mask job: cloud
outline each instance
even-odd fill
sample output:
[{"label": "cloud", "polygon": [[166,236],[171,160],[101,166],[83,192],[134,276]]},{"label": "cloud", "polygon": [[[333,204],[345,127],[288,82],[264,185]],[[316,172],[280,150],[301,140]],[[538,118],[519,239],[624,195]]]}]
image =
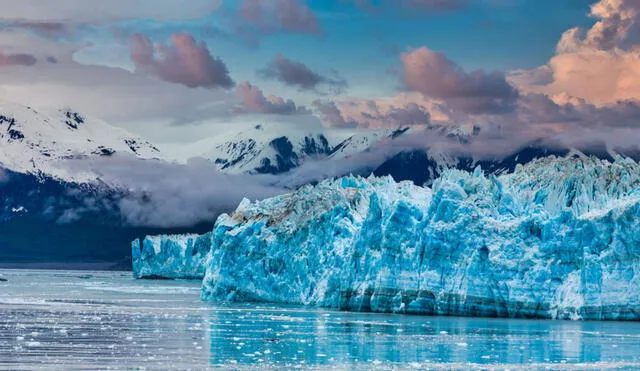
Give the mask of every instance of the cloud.
[{"label": "cloud", "polygon": [[428,125],[430,122],[430,114],[427,109],[415,103],[409,103],[403,107],[392,107],[387,113],[381,114],[379,111],[375,102],[371,100],[373,109],[376,114],[366,114],[366,118],[380,122],[384,125],[387,124],[388,126],[403,127],[418,125]]},{"label": "cloud", "polygon": [[135,65],[137,70],[154,75],[163,80],[181,84],[193,88],[198,87],[213,88],[217,87],[230,88],[235,84],[230,77],[228,69],[222,60],[212,56],[204,42],[197,43],[193,37],[187,33],[171,34],[171,45],[161,44],[153,44],[149,38],[138,33],[134,33],[131,37],[131,58]]},{"label": "cloud", "polygon": [[[367,99],[349,98],[338,101],[326,100],[316,100],[312,103],[319,113],[326,126],[341,128],[380,129],[395,129],[399,127],[422,126],[427,126],[431,124],[431,110],[434,110],[434,104],[428,103],[423,99],[404,95],[386,99]],[[436,112],[438,118],[440,113]]]},{"label": "cloud", "polygon": [[318,35],[322,33],[320,24],[316,16],[310,8],[298,0],[241,0],[238,10],[241,19],[245,22],[244,27],[250,27],[264,33],[287,32]]},{"label": "cloud", "polygon": [[430,123],[431,116],[427,109],[415,103],[410,103],[403,107],[398,107],[394,108],[384,116],[385,120],[397,123],[401,126],[426,125]]},{"label": "cloud", "polygon": [[235,111],[239,113],[247,112],[273,114],[308,114],[309,112],[305,107],[297,106],[294,101],[284,99],[275,95],[265,96],[262,90],[246,81],[237,86],[237,93],[242,102],[242,106],[239,110]]},{"label": "cloud", "polygon": [[313,104],[320,113],[323,121],[330,126],[338,128],[354,128],[358,127],[359,123],[357,121],[345,118],[340,110],[335,103],[336,102],[330,101],[314,100]]},{"label": "cloud", "polygon": [[[617,129],[624,128],[635,130],[635,136],[640,135],[640,102],[631,100],[623,101],[601,106],[597,106],[579,98],[572,97],[566,94],[554,97],[538,93],[523,94],[519,99],[517,107],[510,113],[497,116],[477,116],[473,118],[475,123],[483,127],[485,131],[493,132],[495,139],[501,139],[506,142],[534,136],[539,139],[562,135],[570,137],[572,135],[580,136],[582,131],[603,134]],[[599,138],[593,136],[594,140]]]},{"label": "cloud", "polygon": [[327,86],[334,94],[338,94],[344,91],[348,84],[344,79],[337,77],[325,76],[313,71],[307,66],[300,62],[292,60],[281,55],[276,55],[276,57],[271,61],[267,67],[259,71],[262,76],[280,81],[286,85],[296,87],[301,90],[311,90],[318,91],[319,86]]},{"label": "cloud", "polygon": [[547,85],[542,91],[552,94],[566,93],[598,104],[614,103],[619,100],[634,99],[640,98],[640,48],[632,51],[614,50],[609,51],[595,50],[582,50],[578,52],[560,54],[552,58],[549,63],[553,71],[553,82]]},{"label": "cloud", "polygon": [[[71,171],[91,172],[98,175],[101,182],[127,191],[112,195],[114,207],[122,216],[128,225],[169,228],[192,226],[202,222],[213,222],[220,213],[232,211],[244,197],[252,199],[261,199],[286,192],[284,188],[274,187],[267,184],[274,180],[269,177],[228,175],[220,173],[211,161],[204,159],[193,159],[184,165],[115,155],[109,159],[79,160],[70,160],[60,163]],[[101,199],[94,202],[99,205],[103,205],[105,200]]]},{"label": "cloud", "polygon": [[[587,30],[577,27],[567,30],[562,36],[557,46],[557,54],[551,58],[547,65],[536,69],[549,71],[552,79],[541,84],[527,79],[517,79],[512,80],[523,90],[553,95],[564,94],[583,99],[597,105],[609,105],[621,100],[631,100],[640,98],[640,24],[640,2],[633,0],[601,0],[591,6],[591,16],[597,19],[596,23]],[[529,75],[536,73],[529,71]]]},{"label": "cloud", "polygon": [[199,19],[215,11],[221,4],[221,0],[190,0],[186,2],[178,0],[119,0],[101,1],[67,0],[46,1],[38,0],[0,0],[0,21],[15,22],[38,22],[69,23],[73,24],[109,22],[136,19],[150,19],[162,21],[173,21],[195,19]]},{"label": "cloud", "polygon": [[3,28],[20,28],[28,30],[42,37],[56,39],[70,39],[77,28],[77,25],[60,22],[34,21],[14,21],[3,26]]},{"label": "cloud", "polygon": [[557,48],[559,54],[575,52],[583,49],[608,50],[616,48],[627,48],[640,41],[640,3],[636,0],[600,0],[591,6],[591,11],[590,15],[598,20],[588,31],[578,27],[571,28],[563,34]]},{"label": "cloud", "polygon": [[531,70],[521,69],[509,71],[507,78],[514,86],[521,87],[543,86],[553,82],[553,71],[551,67],[547,65],[545,65]]},{"label": "cloud", "polygon": [[512,111],[518,96],[518,91],[511,85],[507,81],[504,74],[498,71],[490,72],[479,70],[467,73],[441,53],[433,51],[424,47],[401,54],[402,68],[402,83],[407,90],[420,92],[428,97],[443,100],[452,108],[471,114],[498,114]]},{"label": "cloud", "polygon": [[[92,117],[97,117],[117,126],[121,126],[157,141],[172,141],[178,129],[169,135],[162,129],[172,123],[207,121],[213,118],[222,123],[228,120],[233,107],[238,104],[237,96],[226,89],[193,89],[181,84],[167,82],[146,74],[132,72],[123,68],[81,64],[74,59],[74,54],[86,46],[57,42],[37,37],[24,30],[0,32],[0,44],[13,54],[24,53],[33,55],[39,62],[31,66],[9,65],[0,68],[0,98],[46,109],[57,109],[68,105]],[[58,62],[42,63],[49,58]]]},{"label": "cloud", "polygon": [[23,53],[15,54],[4,54],[0,52],[0,66],[12,66],[10,65],[19,66],[32,66],[37,62],[37,58],[30,54]]}]

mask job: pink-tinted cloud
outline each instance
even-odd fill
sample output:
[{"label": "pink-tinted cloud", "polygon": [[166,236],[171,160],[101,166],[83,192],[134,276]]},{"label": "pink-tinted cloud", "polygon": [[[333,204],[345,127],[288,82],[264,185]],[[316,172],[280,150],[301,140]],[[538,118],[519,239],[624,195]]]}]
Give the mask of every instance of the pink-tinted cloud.
[{"label": "pink-tinted cloud", "polygon": [[487,72],[480,70],[469,72],[465,71],[441,53],[433,51],[425,47],[402,54],[402,83],[407,90],[420,92],[428,97],[444,100],[450,107],[470,114],[503,113],[512,110],[518,97],[518,91],[508,83],[503,73],[497,71]]},{"label": "pink-tinted cloud", "polygon": [[269,64],[268,66],[260,71],[262,76],[278,80],[286,85],[296,87],[301,90],[318,90],[320,86],[327,86],[332,93],[337,94],[342,93],[348,85],[345,80],[337,76],[329,76],[323,75],[312,70],[307,66],[300,62],[292,60],[281,55],[277,55]]},{"label": "pink-tinted cloud", "polygon": [[328,126],[342,128],[383,129],[394,129],[399,127],[420,126],[425,126],[431,124],[431,114],[428,107],[420,102],[401,99],[390,101],[381,100],[377,101],[372,99],[366,100],[344,100],[339,102],[315,100],[314,105],[320,114],[323,122]]},{"label": "pink-tinted cloud", "polygon": [[601,106],[597,106],[581,99],[564,95],[553,99],[547,95],[536,93],[522,94],[514,111],[504,115],[497,116],[475,117],[476,123],[482,123],[486,127],[498,128],[500,132],[496,136],[503,136],[507,141],[510,136],[517,136],[523,132],[536,132],[541,137],[564,133],[577,133],[583,130],[594,130],[600,132],[617,128],[629,128],[640,129],[640,102],[636,100],[619,101],[615,103]]},{"label": "pink-tinted cloud", "polygon": [[329,126],[339,128],[355,128],[359,126],[359,122],[345,117],[337,106],[335,102],[331,101],[314,100],[313,104],[319,112],[323,121]]},{"label": "pink-tinted cloud", "polygon": [[306,114],[310,112],[307,109],[301,106],[297,106],[293,100],[286,100],[281,97],[273,95],[265,96],[262,90],[256,86],[253,85],[246,81],[237,86],[237,93],[242,102],[242,107],[235,112],[240,113],[245,112],[275,114]]},{"label": "pink-tinted cloud", "polygon": [[229,75],[228,68],[222,60],[211,55],[209,50],[204,42],[198,42],[190,35],[186,33],[172,34],[170,45],[159,43],[154,45],[150,39],[142,34],[134,33],[131,38],[131,58],[138,71],[154,75],[163,80],[188,86],[193,88],[198,87],[213,88],[217,87],[230,88],[235,84]]},{"label": "pink-tinted cloud", "polygon": [[[517,78],[513,80],[523,90],[542,93],[553,96],[566,95],[582,99],[597,105],[612,105],[621,100],[640,99],[640,26],[640,2],[636,0],[600,0],[591,6],[591,16],[597,19],[596,23],[587,30],[577,27],[567,30],[562,36],[557,46],[557,54],[544,66],[537,69],[549,71],[553,79],[542,84],[536,84],[528,78]],[[535,74],[535,70],[524,73],[530,77]]]},{"label": "pink-tinted cloud", "polygon": [[513,83],[517,87],[524,87],[541,86],[549,84],[553,82],[553,70],[547,65],[546,65],[530,70],[522,69],[510,71],[508,74],[508,80]]},{"label": "pink-tinted cloud", "polygon": [[34,65],[37,61],[36,57],[30,54],[23,53],[13,54],[5,54],[0,51],[0,66],[11,66],[15,65],[30,66]]},{"label": "pink-tinted cloud", "polygon": [[267,33],[277,32],[281,31],[308,34],[321,34],[322,32],[320,24],[314,12],[305,4],[299,0],[242,0],[239,7],[239,15],[248,25],[262,32]]},{"label": "pink-tinted cloud", "polygon": [[404,127],[418,125],[425,125],[430,124],[431,116],[428,110],[424,107],[412,102],[404,106],[397,107],[393,106],[385,113],[381,113],[375,101],[371,100],[368,106],[371,110],[371,112],[364,112],[362,113],[365,118],[377,122],[380,127]]},{"label": "pink-tinted cloud", "polygon": [[600,0],[591,6],[591,16],[599,20],[588,30],[577,27],[572,28],[564,33],[558,45],[558,53],[564,53],[576,52],[584,48],[602,50],[608,50],[616,48],[628,48],[640,41],[640,2],[636,0]]},{"label": "pink-tinted cloud", "polygon": [[554,81],[546,87],[546,92],[553,94],[565,93],[577,97],[599,104],[613,103],[619,100],[634,99],[640,99],[640,49],[630,51],[616,50],[607,51],[595,50],[583,50],[578,52],[561,54],[554,57],[550,60],[549,64],[553,70]]},{"label": "pink-tinted cloud", "polygon": [[29,0],[0,0],[0,22],[12,22],[16,21],[25,22],[60,22],[72,24],[94,23],[141,19],[150,19],[164,21],[199,19],[210,14],[218,9],[222,0],[138,0],[134,1],[128,0],[95,1],[77,0],[59,0],[55,1]]}]

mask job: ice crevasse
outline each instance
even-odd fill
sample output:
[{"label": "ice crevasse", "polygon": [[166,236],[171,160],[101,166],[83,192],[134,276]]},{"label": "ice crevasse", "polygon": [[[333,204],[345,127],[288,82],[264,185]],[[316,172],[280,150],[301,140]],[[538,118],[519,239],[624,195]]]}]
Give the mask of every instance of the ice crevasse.
[{"label": "ice crevasse", "polygon": [[252,203],[245,199],[232,214],[219,217],[210,236],[211,248],[206,266],[202,295],[205,300],[240,301],[260,301],[321,306],[346,310],[425,314],[576,319],[640,319],[640,166],[632,160],[619,157],[612,163],[594,158],[576,157],[561,158],[549,157],[519,167],[512,173],[499,176],[486,175],[479,169],[472,173],[452,169],[447,171],[428,189],[406,182],[396,183],[390,178],[346,177],[303,187],[292,193]]}]

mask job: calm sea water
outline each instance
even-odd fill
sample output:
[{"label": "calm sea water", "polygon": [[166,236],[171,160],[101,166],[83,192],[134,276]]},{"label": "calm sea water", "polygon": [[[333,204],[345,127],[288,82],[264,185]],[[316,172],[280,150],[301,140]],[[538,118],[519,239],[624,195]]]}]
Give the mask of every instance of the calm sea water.
[{"label": "calm sea water", "polygon": [[579,370],[588,369],[640,369],[640,323],[604,322],[581,322],[435,317],[350,313],[308,308],[255,304],[227,306],[204,303],[199,300],[200,286],[198,282],[176,281],[136,281],[127,273],[71,271],[3,270],[8,282],[0,282],[0,369],[194,369],[354,369],[476,369],[480,370],[525,369]]}]

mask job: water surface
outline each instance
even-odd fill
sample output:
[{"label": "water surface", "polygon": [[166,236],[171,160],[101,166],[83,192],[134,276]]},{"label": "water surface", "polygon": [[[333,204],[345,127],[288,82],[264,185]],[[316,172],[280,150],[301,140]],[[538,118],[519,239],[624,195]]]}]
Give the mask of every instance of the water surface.
[{"label": "water surface", "polygon": [[187,281],[135,281],[129,273],[111,272],[25,270],[2,270],[7,282],[0,282],[0,369],[126,369],[135,368],[158,369],[263,369],[268,368],[341,369],[476,369],[480,370],[527,369],[579,370],[588,369],[640,369],[640,323],[610,322],[583,322],[413,316],[341,312],[310,308],[253,304],[228,306],[205,303],[199,300],[200,283]]}]

